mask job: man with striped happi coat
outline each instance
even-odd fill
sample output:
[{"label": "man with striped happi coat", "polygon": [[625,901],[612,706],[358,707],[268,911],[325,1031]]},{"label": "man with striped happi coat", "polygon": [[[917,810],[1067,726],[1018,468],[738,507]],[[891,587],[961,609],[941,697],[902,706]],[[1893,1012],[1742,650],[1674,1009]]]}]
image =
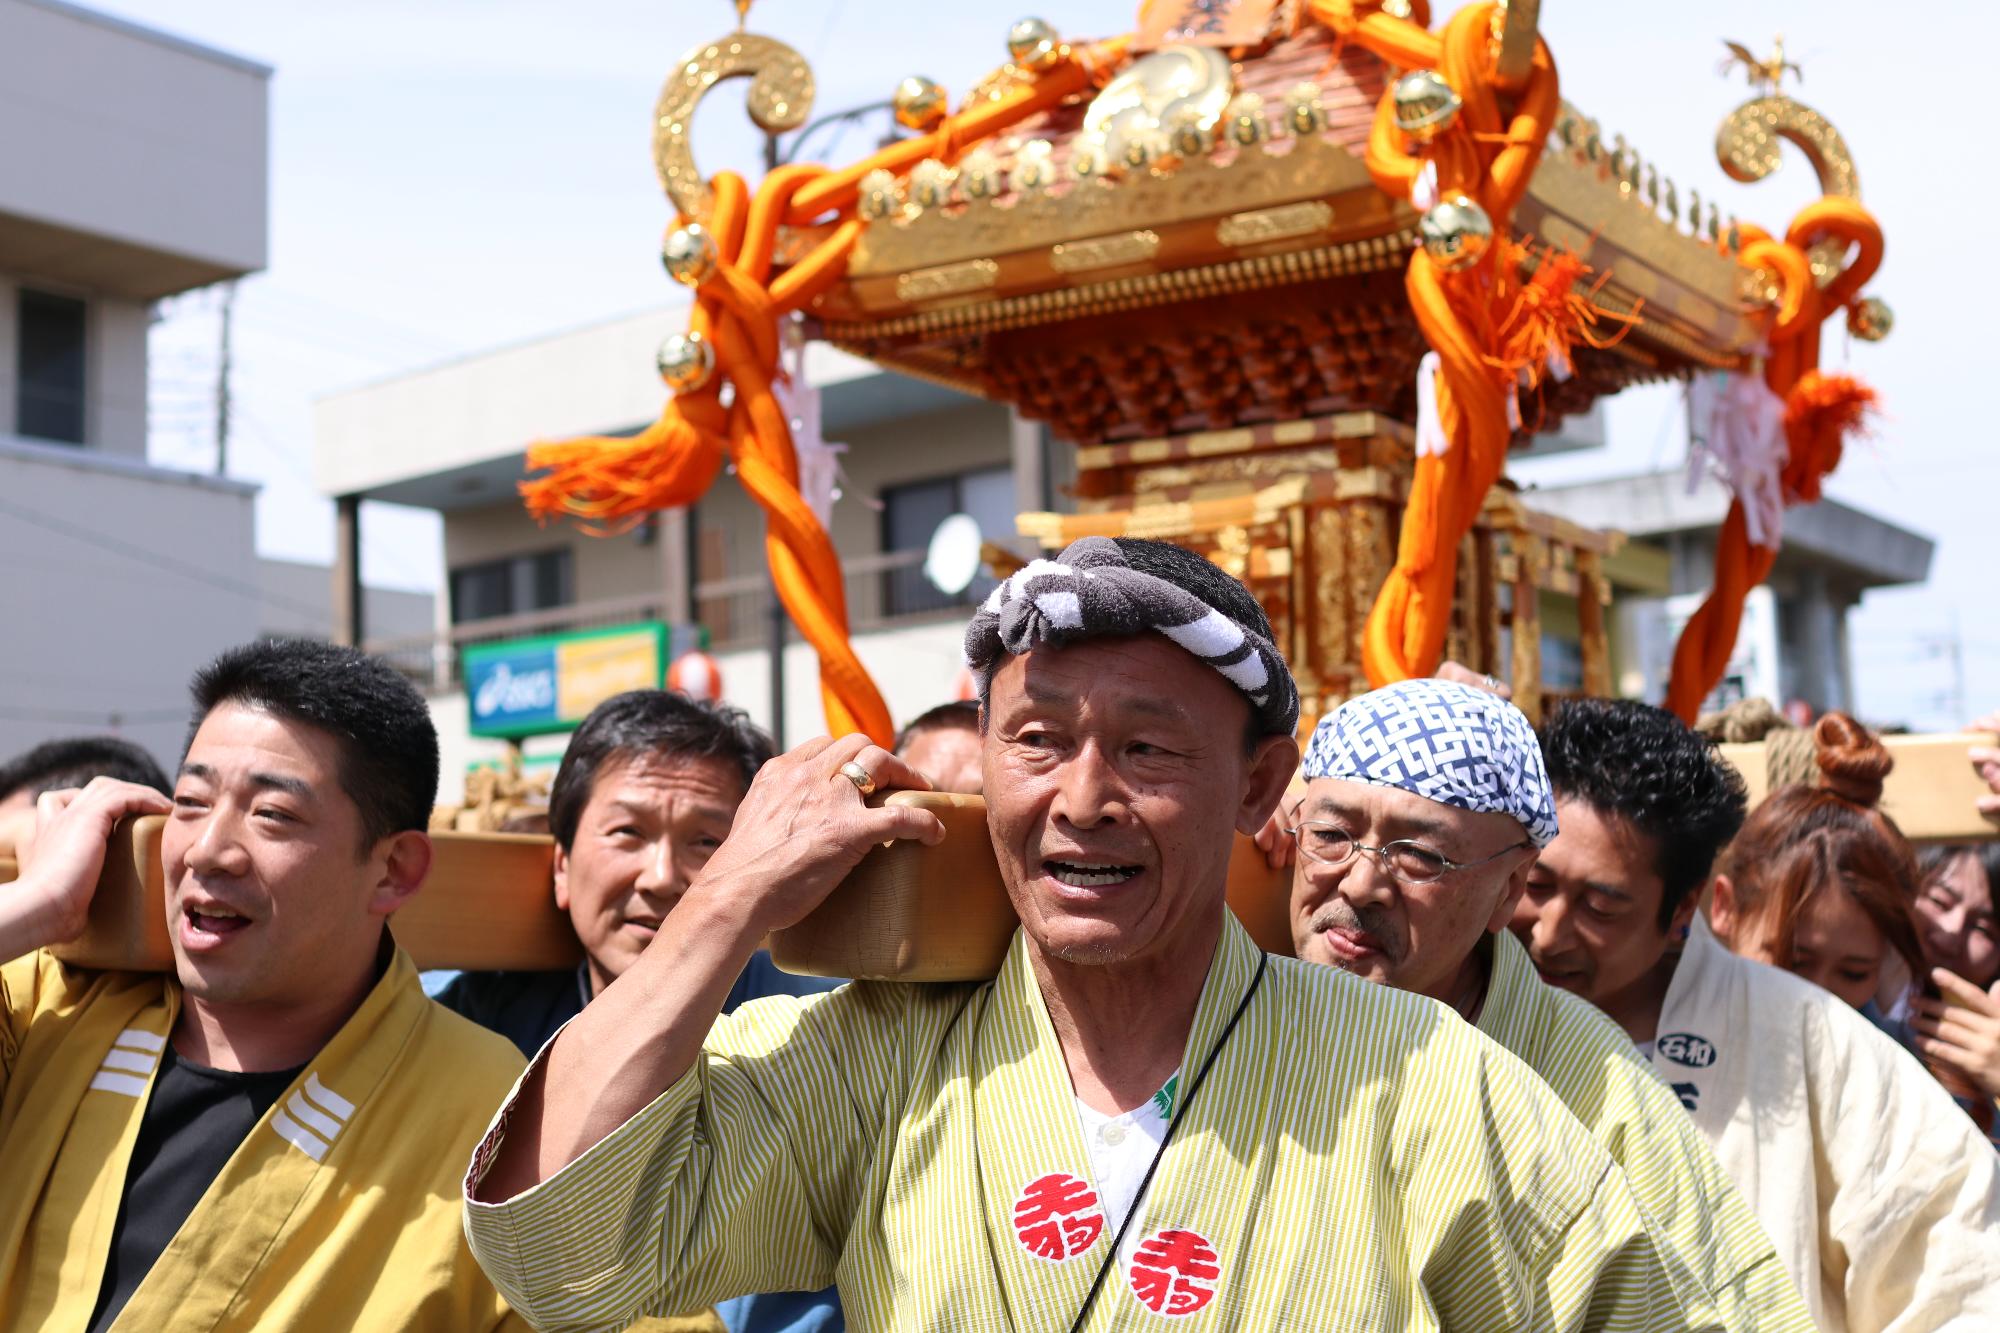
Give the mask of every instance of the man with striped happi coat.
[{"label": "man with striped happi coat", "polygon": [[1297,764],[1297,693],[1254,598],[1208,562],[1162,543],[1091,538],[1016,573],[976,613],[966,650],[984,701],[983,781],[994,849],[1022,925],[997,978],[981,985],[852,984],[824,997],[762,999],[716,1021],[728,984],[761,938],[804,917],[877,842],[942,836],[928,812],[862,804],[877,787],[920,785],[918,774],[861,737],[813,741],[765,766],[730,832],[646,952],[542,1052],[495,1119],[465,1178],[473,1250],[513,1305],[544,1329],[595,1328],[740,1292],[836,1282],[853,1326],[874,1329],[1124,1329],[1168,1318],[1198,1329],[1694,1329],[1623,1172],[1529,1070],[1434,1001],[1259,951],[1224,906],[1233,835],[1263,825]]},{"label": "man with striped happi coat", "polygon": [[[524,1327],[473,1262],[460,1233],[455,1169],[523,1061],[508,1043],[427,1000],[410,959],[393,945],[385,919],[424,882],[432,850],[425,829],[438,777],[437,739],[421,696],[387,664],[326,644],[266,641],[227,653],[196,676],[194,728],[171,801],[149,788],[99,777],[82,791],[44,794],[19,881],[1,887],[0,977],[0,1328],[56,1333],[110,1330],[392,1329],[454,1331]],[[123,816],[172,812],[163,837],[172,973],[93,972],[60,962],[44,948],[81,934],[112,828]]]},{"label": "man with striped happi coat", "polygon": [[1541,981],[1521,944],[1505,929],[1540,851],[1557,833],[1557,814],[1539,743],[1525,715],[1497,694],[1446,680],[1408,680],[1348,701],[1319,723],[1305,753],[1303,792],[1287,812],[1284,847],[1296,853],[1290,907],[1297,956],[1445,1002],[1540,1075],[1623,1168],[1660,1241],[1683,1301],[1709,1328],[1812,1331],[1814,1323],[1769,1240],[1669,1088],[1655,1076],[1622,1030],[1595,1007]]}]

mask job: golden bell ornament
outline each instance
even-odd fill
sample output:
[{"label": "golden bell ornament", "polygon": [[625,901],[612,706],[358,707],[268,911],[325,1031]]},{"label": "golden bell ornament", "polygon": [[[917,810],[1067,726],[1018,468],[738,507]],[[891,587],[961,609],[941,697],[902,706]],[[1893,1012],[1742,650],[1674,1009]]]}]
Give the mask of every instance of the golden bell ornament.
[{"label": "golden bell ornament", "polygon": [[1864,341],[1878,342],[1889,336],[1894,324],[1893,312],[1886,302],[1871,296],[1857,301],[1848,309],[1847,326],[1852,335]]},{"label": "golden bell ornament", "polygon": [[1285,94],[1285,124],[1293,135],[1308,136],[1322,132],[1327,128],[1328,118],[1322,100],[1321,90],[1318,84],[1307,81],[1295,85]]},{"label": "golden bell ornament", "polygon": [[892,172],[882,168],[875,168],[866,173],[859,184],[857,212],[863,220],[874,221],[887,217],[897,209],[896,180]]},{"label": "golden bell ornament", "polygon": [[969,153],[961,160],[958,171],[960,188],[967,200],[985,200],[995,197],[1006,188],[1006,174],[996,154],[983,144]]},{"label": "golden bell ornament", "polygon": [[935,208],[947,204],[958,173],[938,159],[925,159],[917,164],[910,173],[908,191],[911,202],[922,208]]},{"label": "golden bell ornament", "polygon": [[1268,141],[1271,129],[1265,115],[1263,99],[1256,93],[1246,92],[1235,96],[1225,109],[1224,116],[1229,139],[1242,148]]},{"label": "golden bell ornament", "polygon": [[947,112],[947,96],[943,87],[932,79],[913,75],[902,80],[896,88],[893,99],[894,116],[897,122],[907,128],[921,132],[930,130],[943,120]]},{"label": "golden bell ornament", "polygon": [[1194,98],[1184,97],[1169,103],[1160,116],[1170,152],[1183,159],[1202,157],[1212,151],[1215,141],[1214,121],[1203,117],[1203,109]]},{"label": "golden bell ornament", "polygon": [[1056,64],[1062,54],[1060,37],[1056,29],[1042,18],[1028,17],[1017,21],[1010,29],[1007,40],[1007,50],[1014,63],[1035,72],[1044,71]]},{"label": "golden bell ornament", "polygon": [[1461,194],[1439,202],[1426,212],[1419,221],[1419,231],[1424,251],[1445,271],[1462,270],[1478,262],[1490,248],[1493,236],[1492,222],[1484,209],[1469,197]]},{"label": "golden bell ornament", "polygon": [[1416,70],[1403,75],[1395,84],[1392,96],[1395,122],[1399,130],[1420,142],[1429,142],[1449,128],[1460,111],[1462,100],[1450,84],[1435,70]]},{"label": "golden bell ornament", "polygon": [[1017,192],[1024,194],[1031,194],[1048,189],[1055,182],[1055,171],[1052,154],[1053,146],[1049,140],[1037,138],[1024,145],[1015,156],[1012,171],[1012,181]]},{"label": "golden bell ornament", "polygon": [[656,360],[660,377],[667,387],[677,394],[691,393],[703,387],[712,376],[715,365],[715,352],[712,344],[697,331],[669,335],[660,345]]},{"label": "golden bell ornament", "polygon": [[715,272],[718,261],[718,252],[712,235],[700,223],[690,223],[669,231],[662,245],[662,262],[667,272],[674,281],[690,287],[697,287]]},{"label": "golden bell ornament", "polygon": [[1103,135],[1083,134],[1073,138],[1068,166],[1072,176],[1082,182],[1104,177],[1113,170],[1115,160]]}]

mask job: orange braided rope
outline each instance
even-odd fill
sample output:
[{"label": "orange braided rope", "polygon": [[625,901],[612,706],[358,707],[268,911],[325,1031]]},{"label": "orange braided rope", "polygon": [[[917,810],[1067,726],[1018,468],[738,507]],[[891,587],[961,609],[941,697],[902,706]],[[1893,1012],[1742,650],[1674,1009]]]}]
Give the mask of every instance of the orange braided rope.
[{"label": "orange braided rope", "polygon": [[[519,484],[528,509],[540,519],[569,515],[596,532],[614,531],[657,509],[691,506],[710,488],[726,456],[735,463],[738,479],[765,513],[767,558],[778,597],[820,659],[822,698],[830,732],[837,735],[860,730],[885,747],[894,740],[890,711],[851,646],[842,567],[830,539],[798,488],[798,460],[787,418],[771,387],[778,372],[778,319],[806,305],[839,279],[866,223],[853,215],[861,178],[878,167],[901,173],[929,156],[952,162],[969,146],[1088,87],[1095,64],[1122,56],[1123,39],[1071,54],[1032,83],[948,117],[934,131],[893,145],[839,172],[804,164],[771,171],[752,196],[739,175],[721,172],[711,183],[715,202],[706,224],[717,245],[718,264],[698,289],[689,327],[715,349],[715,372],[700,388],[670,397],[657,421],[633,437],[590,437],[537,444],[528,451],[528,467],[542,473]],[[833,216],[833,231],[773,280],[770,272],[779,226],[817,224]],[[725,407],[724,384],[734,389]]]},{"label": "orange braided rope", "polygon": [[1490,3],[1464,7],[1435,35],[1364,0],[1311,0],[1313,16],[1398,67],[1437,67],[1463,100],[1452,126],[1413,155],[1395,124],[1392,89],[1379,102],[1365,158],[1372,177],[1385,194],[1407,199],[1426,163],[1435,168],[1439,198],[1469,195],[1490,217],[1496,241],[1476,264],[1448,273],[1421,249],[1411,257],[1405,285],[1419,326],[1440,360],[1437,411],[1449,448],[1418,459],[1402,524],[1397,560],[1372,609],[1362,640],[1363,667],[1375,686],[1433,672],[1442,653],[1455,586],[1458,548],[1502,470],[1511,434],[1508,406],[1524,369],[1534,381],[1552,350],[1566,356],[1571,341],[1587,337],[1597,312],[1556,282],[1572,282],[1586,271],[1573,257],[1545,260],[1536,279],[1524,285],[1518,276],[1523,250],[1509,241],[1512,211],[1524,192],[1559,104],[1558,77],[1546,43],[1538,41],[1528,81],[1505,120],[1496,86]]},{"label": "orange braided rope", "polygon": [[[1852,301],[1880,265],[1884,244],[1879,224],[1856,200],[1828,195],[1802,208],[1781,242],[1750,226],[1742,229],[1741,263],[1777,272],[1782,287],[1763,373],[1768,387],[1785,402],[1784,429],[1788,454],[1780,479],[1786,503],[1810,503],[1820,498],[1822,481],[1838,464],[1846,437],[1860,430],[1876,399],[1873,391],[1847,375],[1823,375],[1818,369],[1822,321]],[[1726,670],[1737,639],[1748,593],[1770,575],[1778,549],[1752,544],[1741,501],[1733,501],[1719,536],[1711,593],[1684,627],[1676,648],[1666,699],[1666,707],[1690,724]],[[1815,284],[1806,250],[1826,238],[1854,247],[1854,259],[1822,289]]]}]

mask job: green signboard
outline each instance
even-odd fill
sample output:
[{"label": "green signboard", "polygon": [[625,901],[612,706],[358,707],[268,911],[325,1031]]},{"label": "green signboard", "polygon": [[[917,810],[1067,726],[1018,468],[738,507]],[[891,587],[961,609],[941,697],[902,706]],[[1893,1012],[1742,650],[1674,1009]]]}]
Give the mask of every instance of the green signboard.
[{"label": "green signboard", "polygon": [[661,688],[668,659],[668,630],[661,622],[644,623],[542,636],[465,648],[461,658],[473,736],[518,738],[573,730],[595,706],[614,695],[632,689]]}]

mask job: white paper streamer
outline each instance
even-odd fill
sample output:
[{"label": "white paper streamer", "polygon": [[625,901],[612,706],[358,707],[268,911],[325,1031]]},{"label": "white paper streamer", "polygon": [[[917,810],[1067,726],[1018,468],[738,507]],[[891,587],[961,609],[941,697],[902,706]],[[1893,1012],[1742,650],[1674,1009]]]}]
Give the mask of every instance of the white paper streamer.
[{"label": "white paper streamer", "polygon": [[1435,163],[1427,161],[1412,184],[1410,198],[1411,205],[1420,213],[1426,212],[1438,202],[1439,196],[1437,171]]},{"label": "white paper streamer", "polygon": [[1689,452],[1688,490],[1693,493],[1705,473],[1719,478],[1743,506],[1749,539],[1754,545],[1774,550],[1781,541],[1783,505],[1781,474],[1789,453],[1783,427],[1784,403],[1758,376],[1720,372],[1696,378],[1691,385],[1689,411],[1693,434]]},{"label": "white paper streamer", "polygon": [[1450,444],[1441,424],[1436,395],[1436,379],[1441,363],[1437,352],[1429,351],[1420,359],[1416,379],[1417,416],[1415,431],[1415,451],[1418,456],[1433,454],[1442,455],[1448,452]]},{"label": "white paper streamer", "polygon": [[838,480],[839,456],[846,451],[847,445],[825,441],[821,432],[820,391],[806,380],[804,342],[795,329],[787,329],[787,375],[776,380],[773,390],[791,425],[798,467],[800,493],[823,526],[829,525]]}]

